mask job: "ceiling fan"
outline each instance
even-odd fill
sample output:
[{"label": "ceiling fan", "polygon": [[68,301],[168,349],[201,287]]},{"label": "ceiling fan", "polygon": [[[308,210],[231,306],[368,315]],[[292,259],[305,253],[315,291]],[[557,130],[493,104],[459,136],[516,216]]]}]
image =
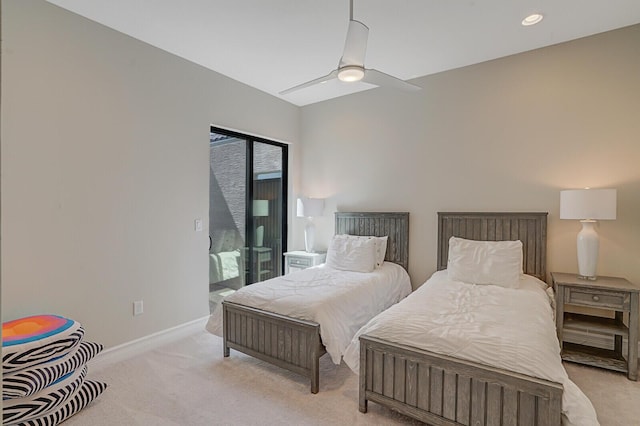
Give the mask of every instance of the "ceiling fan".
[{"label": "ceiling fan", "polygon": [[403,90],[410,91],[420,90],[421,87],[408,83],[400,79],[374,69],[368,69],[364,67],[364,62],[369,28],[362,23],[353,19],[353,0],[350,0],[350,18],[344,50],[337,69],[324,76],[301,84],[279,92],[280,95],[284,95],[318,84],[337,78],[339,80],[345,82],[355,82],[360,81],[378,86],[392,87]]}]

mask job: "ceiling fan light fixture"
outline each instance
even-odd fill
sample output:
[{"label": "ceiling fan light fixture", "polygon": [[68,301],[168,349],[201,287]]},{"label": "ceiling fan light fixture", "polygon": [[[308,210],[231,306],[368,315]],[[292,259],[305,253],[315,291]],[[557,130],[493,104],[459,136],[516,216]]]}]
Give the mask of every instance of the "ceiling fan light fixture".
[{"label": "ceiling fan light fixture", "polygon": [[523,26],[529,26],[534,25],[542,21],[543,19],[543,15],[538,13],[533,13],[526,17],[521,22]]},{"label": "ceiling fan light fixture", "polygon": [[[349,1],[350,7],[349,22],[342,56],[336,68],[326,75],[295,86],[280,92],[279,95],[285,95],[309,87],[322,84],[337,79],[342,82],[351,83],[362,81],[368,85],[379,86],[385,86],[407,91],[421,90],[421,87],[408,83],[401,79],[384,73],[372,68],[365,68],[364,63],[366,52],[369,28],[363,23],[353,19],[353,0]],[[357,84],[355,89],[358,89]]]},{"label": "ceiling fan light fixture", "polygon": [[338,79],[344,82],[354,82],[362,80],[364,76],[364,68],[357,66],[347,66],[342,68],[338,72]]}]

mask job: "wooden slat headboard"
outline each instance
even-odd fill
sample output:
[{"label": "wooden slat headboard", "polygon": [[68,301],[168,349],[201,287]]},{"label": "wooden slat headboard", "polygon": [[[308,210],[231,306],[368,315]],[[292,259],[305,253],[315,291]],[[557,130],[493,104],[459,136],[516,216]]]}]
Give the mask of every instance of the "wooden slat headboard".
[{"label": "wooden slat headboard", "polygon": [[438,231],[437,270],[447,269],[448,251],[448,243],[451,236],[474,240],[489,241],[520,240],[523,244],[523,272],[546,281],[546,249],[547,217],[548,213],[544,212],[526,213],[500,213],[466,212],[458,213],[438,212]]},{"label": "wooden slat headboard", "polygon": [[409,212],[384,212],[380,213],[374,212],[335,212],[335,233],[365,236],[388,236],[387,248],[385,257],[385,261],[390,261],[398,264],[408,271]]}]

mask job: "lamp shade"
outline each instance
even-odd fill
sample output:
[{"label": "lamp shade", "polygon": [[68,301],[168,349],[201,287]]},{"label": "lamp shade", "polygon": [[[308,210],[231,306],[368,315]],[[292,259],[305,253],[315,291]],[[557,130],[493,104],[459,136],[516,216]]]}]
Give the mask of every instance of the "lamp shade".
[{"label": "lamp shade", "polygon": [[257,216],[261,217],[268,216],[269,205],[269,201],[267,200],[253,200],[253,217]]},{"label": "lamp shade", "polygon": [[617,195],[616,189],[575,189],[561,191],[560,206],[560,219],[595,220],[615,220],[617,211],[616,209]]},{"label": "lamp shade", "polygon": [[322,216],[324,207],[324,199],[312,198],[297,198],[297,217],[313,217]]}]

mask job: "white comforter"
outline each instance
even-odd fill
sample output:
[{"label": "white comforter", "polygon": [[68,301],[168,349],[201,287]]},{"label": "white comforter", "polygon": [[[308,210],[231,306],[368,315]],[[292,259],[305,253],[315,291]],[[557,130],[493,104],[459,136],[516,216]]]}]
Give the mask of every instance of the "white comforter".
[{"label": "white comforter", "polygon": [[[340,364],[342,355],[356,332],[368,321],[376,315],[407,296],[411,291],[410,279],[406,271],[399,265],[386,261],[382,266],[369,273],[353,272],[336,270],[325,265],[321,265],[247,286],[226,297],[225,300],[300,319],[309,320],[319,323],[322,341],[335,364]],[[207,331],[222,337],[222,309],[216,309],[209,319]]]},{"label": "white comforter", "polygon": [[546,284],[536,278],[525,275],[520,279],[520,289],[511,289],[490,285],[472,285],[448,279],[447,271],[438,271],[410,296],[373,319],[357,332],[342,358],[355,373],[359,373],[359,335],[364,334],[426,350],[557,382],[563,384],[563,424],[579,426],[598,425],[595,411],[590,401],[568,377],[561,363],[560,352],[549,295],[545,292]]}]

